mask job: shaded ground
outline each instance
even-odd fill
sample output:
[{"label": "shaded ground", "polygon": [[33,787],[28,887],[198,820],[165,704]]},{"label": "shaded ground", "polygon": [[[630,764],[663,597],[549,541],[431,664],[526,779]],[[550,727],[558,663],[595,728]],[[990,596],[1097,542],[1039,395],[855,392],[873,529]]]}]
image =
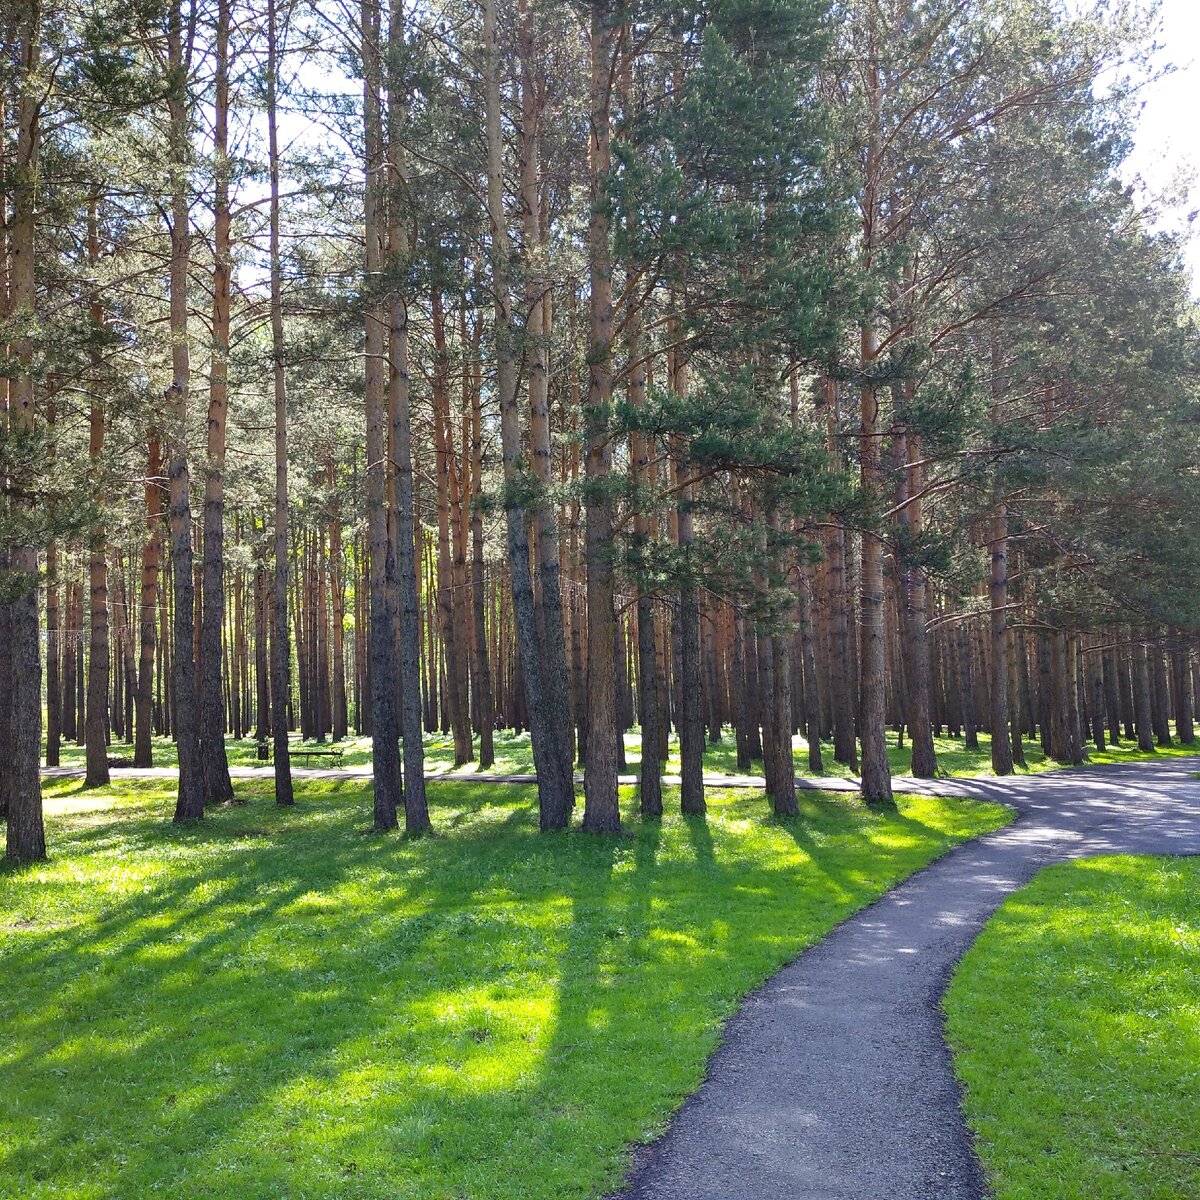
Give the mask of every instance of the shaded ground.
[{"label": "shaded ground", "polygon": [[745,1004],[710,1063],[706,1082],[679,1112],[664,1138],[646,1151],[621,1197],[625,1200],[762,1200],[766,1197],[803,1197],[807,1200],[925,1200],[979,1200],[985,1194],[943,1033],[940,1001],[952,970],[997,906],[1045,865],[1082,856],[1113,853],[1200,854],[1200,784],[1192,777],[1194,758],[1145,765],[1092,768],[1005,780],[939,781],[938,793],[1002,800],[1020,812],[1016,824],[952,851],[855,916],[775,976]]}]

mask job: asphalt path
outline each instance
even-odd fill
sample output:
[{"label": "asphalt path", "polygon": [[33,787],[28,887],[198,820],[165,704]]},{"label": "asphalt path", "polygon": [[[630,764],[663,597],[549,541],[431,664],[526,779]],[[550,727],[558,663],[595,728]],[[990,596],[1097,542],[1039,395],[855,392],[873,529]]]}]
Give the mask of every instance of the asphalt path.
[{"label": "asphalt path", "polygon": [[1200,781],[1191,778],[1198,760],[1175,758],[1155,763],[1081,769],[1002,779],[921,781],[919,791],[1002,801],[1018,810],[1016,821],[1004,829],[954,849],[848,920],[752,994],[728,1027],[702,1086],[681,1108],[663,1138],[643,1151],[619,1200],[977,1200],[988,1194],[973,1148],[944,1036],[940,1003],[954,967],[999,904],[1045,865],[1083,856],[1112,853],[1200,854]]}]

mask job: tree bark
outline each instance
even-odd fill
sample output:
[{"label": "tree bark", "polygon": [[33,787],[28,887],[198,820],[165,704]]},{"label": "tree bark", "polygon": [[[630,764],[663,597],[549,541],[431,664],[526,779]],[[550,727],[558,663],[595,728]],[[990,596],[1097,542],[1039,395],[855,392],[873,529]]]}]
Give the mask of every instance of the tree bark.
[{"label": "tree bark", "polygon": [[271,661],[272,736],[276,805],[285,808],[295,804],[291,771],[287,709],[291,691],[288,610],[288,548],[289,532],[287,450],[287,403],[285,349],[282,310],[282,279],[280,213],[280,160],[277,125],[277,101],[280,48],[274,3],[268,5],[267,117],[268,121],[270,196],[270,292],[274,411],[275,488],[274,493],[274,575]]},{"label": "tree bark", "polygon": [[[904,678],[907,685],[906,717],[912,745],[911,774],[917,778],[934,778],[938,772],[932,732],[930,659],[927,628],[928,614],[928,586],[924,571],[910,560],[911,551],[904,547],[900,582],[904,637]],[[921,451],[917,438],[901,428],[896,435],[899,441],[897,469],[902,479],[897,521],[909,547],[922,532],[922,514],[919,496],[923,488],[924,474],[920,464]]]},{"label": "tree bark", "polygon": [[200,669],[200,737],[207,802],[213,804],[231,801],[234,795],[224,738],[226,728],[222,684],[222,634],[225,618],[224,545],[224,473],[225,469],[232,250],[228,141],[229,87],[229,41],[232,0],[218,0],[214,50],[214,193],[212,343],[208,415],[204,507],[203,570]]},{"label": "tree bark", "polygon": [[[888,805],[893,803],[886,737],[886,719],[883,545],[879,535],[866,528],[862,533],[859,736],[862,755],[861,783],[863,799],[869,803]],[[862,492],[868,497],[876,495],[879,487],[882,426],[879,389],[869,383],[861,388],[860,453]],[[861,361],[865,372],[873,371],[878,352],[878,338],[869,320],[863,327],[861,342]]]},{"label": "tree bark", "polygon": [[1174,712],[1178,739],[1181,744],[1189,745],[1195,742],[1188,646],[1182,629],[1174,629],[1171,643],[1174,701]]},{"label": "tree bark", "polygon": [[374,293],[380,289],[382,268],[383,206],[386,167],[381,114],[380,17],[378,0],[362,0],[362,53],[364,80],[365,192],[365,286],[370,298],[365,316],[364,398],[365,402],[367,470],[367,512],[371,559],[370,593],[371,599],[370,660],[372,700],[372,742],[374,781],[373,825],[378,832],[395,828],[403,794],[398,743],[396,660],[396,614],[393,607],[395,565],[388,526],[384,335],[390,323]]},{"label": "tree bark", "polygon": [[607,834],[620,831],[614,648],[616,631],[612,553],[612,508],[608,493],[611,464],[609,410],[611,405],[612,281],[609,220],[604,201],[611,164],[611,95],[614,30],[608,0],[590,0],[590,216],[587,248],[590,285],[589,387],[584,413],[586,494],[585,533],[587,636],[586,719],[587,729],[584,830]]},{"label": "tree bark", "polygon": [[1151,687],[1151,676],[1147,642],[1144,635],[1137,635],[1132,647],[1133,662],[1132,675],[1132,686],[1134,702],[1134,720],[1139,752],[1153,752],[1155,748],[1152,714]]},{"label": "tree bark", "polygon": [[190,246],[188,178],[187,81],[192,46],[185,44],[185,30],[180,0],[172,0],[168,17],[168,49],[173,82],[169,97],[172,197],[170,277],[170,325],[172,341],[172,381],[166,392],[168,455],[169,514],[174,602],[172,675],[174,702],[173,728],[178,748],[179,782],[174,821],[185,822],[203,818],[205,794],[197,715],[193,557],[188,455],[187,412],[190,383],[187,293]]},{"label": "tree bark", "polygon": [[[407,296],[398,288],[392,293],[389,309],[389,370],[390,450],[395,480],[396,509],[394,513],[396,593],[400,610],[396,617],[401,698],[397,724],[403,741],[403,797],[406,833],[416,837],[431,828],[425,786],[420,677],[420,608],[415,540],[411,399],[409,361]],[[402,99],[405,94],[400,71],[404,32],[403,0],[393,0],[389,21],[388,102],[392,210],[389,239],[393,263],[398,266],[407,263],[409,252],[407,225],[407,186],[401,132],[406,113]]]},{"label": "tree bark", "polygon": [[[7,610],[0,634],[7,634],[9,679],[7,713],[0,703],[0,718],[7,716],[7,738],[0,737],[0,749],[5,755],[5,770],[7,822],[6,856],[9,861],[30,862],[46,859],[40,773],[42,718],[41,687],[42,681],[37,588],[38,568],[36,547],[19,545],[8,559],[19,589]],[[10,310],[18,319],[31,325],[37,318],[35,282],[36,206],[39,146],[39,125],[41,10],[33,0],[17,27],[18,92],[16,153],[10,180],[13,214],[10,230]],[[12,437],[32,437],[35,431],[34,346],[27,335],[16,342],[17,374],[10,382],[8,423]],[[29,490],[27,481],[14,477],[14,493],[23,485]]]},{"label": "tree bark", "polygon": [[500,408],[506,520],[514,620],[538,786],[540,827],[544,830],[565,828],[575,801],[569,747],[560,743],[555,724],[548,713],[533,591],[525,504],[522,495],[528,483],[523,477],[520,419],[517,404],[518,364],[512,308],[511,253],[503,200],[503,142],[495,0],[483,0],[488,213],[491,232],[490,259],[494,313],[496,380]]},{"label": "tree bark", "polygon": [[[105,525],[102,520],[91,528],[88,541],[89,617],[89,642],[87,696],[85,723],[86,787],[106,786],[109,782],[107,723],[106,716],[110,678],[110,633],[109,622],[107,544]],[[104,450],[106,415],[104,402],[100,394],[105,384],[99,376],[100,354],[94,346],[90,353],[92,369],[88,453],[93,492],[99,507],[103,509],[102,455]],[[87,247],[89,263],[94,268],[99,256],[99,240],[97,202],[93,196],[88,205]],[[98,296],[94,293],[89,306],[92,329],[98,334],[103,326],[103,315]]]},{"label": "tree bark", "polygon": [[145,484],[146,536],[141,553],[139,617],[139,662],[135,708],[135,734],[134,765],[139,768],[152,766],[153,706],[153,680],[156,649],[158,584],[161,548],[160,538],[162,465],[161,440],[153,427],[148,433],[147,474]]}]

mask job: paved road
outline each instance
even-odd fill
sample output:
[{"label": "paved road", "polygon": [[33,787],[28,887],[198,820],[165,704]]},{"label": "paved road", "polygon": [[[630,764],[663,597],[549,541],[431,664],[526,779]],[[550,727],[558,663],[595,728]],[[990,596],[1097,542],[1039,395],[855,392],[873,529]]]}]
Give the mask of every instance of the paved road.
[{"label": "paved road", "polygon": [[1019,809],[1015,824],[949,853],[846,922],[753,994],[728,1029],[701,1089],[683,1106],[663,1138],[643,1153],[620,1200],[979,1200],[986,1190],[961,1113],[960,1096],[943,1036],[940,1001],[954,967],[1000,902],[1048,863],[1111,852],[1200,854],[1200,782],[1189,777],[1200,761],[1176,758],[1158,763],[1076,770],[1008,780],[939,781],[920,790],[1001,800]]}]

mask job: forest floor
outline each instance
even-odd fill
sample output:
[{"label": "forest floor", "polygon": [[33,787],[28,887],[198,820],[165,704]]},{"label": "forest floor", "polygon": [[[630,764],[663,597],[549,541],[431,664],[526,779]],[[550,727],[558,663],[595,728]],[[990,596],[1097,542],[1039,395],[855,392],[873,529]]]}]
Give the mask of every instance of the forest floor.
[{"label": "forest floor", "polygon": [[429,789],[438,836],[417,841],[369,835],[370,798],[364,782],[302,780],[295,809],[275,808],[268,779],[237,779],[238,804],[214,809],[200,827],[172,826],[173,781],[118,778],[111,787],[87,790],[76,780],[47,781],[50,863],[0,874],[0,1195],[30,1200],[142,1200],[161,1191],[195,1200],[275,1200],[282,1196],[347,1200],[542,1200],[593,1197],[621,1181],[632,1144],[660,1133],[673,1109],[700,1084],[724,1025],[744,995],[847,917],[956,844],[1005,825],[1011,811],[969,799],[904,797],[896,814],[871,812],[847,798],[805,792],[797,821],[774,821],[759,792],[710,791],[708,817],[641,822],[626,790],[627,835],[611,839],[537,833],[534,789],[437,781]]},{"label": "forest floor", "polygon": [[1200,912],[1200,859],[1103,856],[1048,868],[1004,904],[967,954],[946,997],[948,1035],[966,1092],[966,1111],[998,1200],[1183,1199],[1200,1196]]},{"label": "forest floor", "polygon": [[844,923],[749,997],[710,1063],[705,1083],[681,1109],[663,1139],[643,1152],[622,1200],[759,1200],[766,1196],[804,1196],[808,1199],[983,1200],[992,1182],[998,1200],[1180,1200],[1200,1194],[1196,1037],[1200,862],[1104,858],[1053,870],[1017,896],[968,958],[950,994],[950,1029],[989,1181],[979,1166],[945,1036],[941,999],[955,967],[997,907],[1049,864],[1096,855],[1200,855],[1200,783],[1195,780],[1196,759],[1163,760],[1152,764],[1096,767],[1000,780],[937,781],[936,791],[1004,800],[1019,811],[1014,824],[953,850]]},{"label": "forest floor", "polygon": [[[991,776],[990,735],[981,732],[977,749],[966,749],[963,737],[937,737],[935,744],[941,776],[953,778]],[[529,733],[495,732],[495,762],[486,774],[532,775],[534,767]],[[477,763],[454,767],[453,739],[436,733],[425,738],[426,770],[429,776],[468,777],[482,772]],[[320,752],[336,745],[342,749],[341,768],[362,774],[371,764],[371,738],[352,736],[337,743],[292,740],[292,754],[301,755],[306,749]],[[1099,765],[1156,760],[1172,756],[1197,754],[1197,746],[1171,745],[1149,753],[1139,752],[1134,741],[1125,741],[1102,752],[1090,749],[1089,762]],[[734,738],[730,730],[720,742],[707,744],[704,757],[705,772],[715,776],[763,776],[762,761],[756,761],[748,773],[738,770]],[[825,774],[814,776],[808,770],[807,741],[798,734],[793,740],[797,775],[803,778],[853,779],[850,769],[834,761],[831,744],[822,743]],[[258,761],[255,739],[225,738],[230,766],[270,770],[270,765]],[[1060,769],[1061,764],[1046,758],[1036,740],[1023,742],[1028,766],[1018,774]],[[911,749],[907,741],[897,747],[895,734],[889,734],[889,754],[893,775],[904,777],[911,768]],[[62,769],[82,771],[86,762],[83,747],[64,740],[60,758]],[[158,736],[154,740],[155,766],[177,767],[177,755],[172,739]],[[640,765],[640,733],[625,734],[626,773],[636,773]],[[680,767],[678,741],[671,737],[665,772],[678,775]],[[132,748],[116,742],[110,749],[111,760],[132,765]],[[318,758],[309,762],[328,771],[330,760]]]}]

